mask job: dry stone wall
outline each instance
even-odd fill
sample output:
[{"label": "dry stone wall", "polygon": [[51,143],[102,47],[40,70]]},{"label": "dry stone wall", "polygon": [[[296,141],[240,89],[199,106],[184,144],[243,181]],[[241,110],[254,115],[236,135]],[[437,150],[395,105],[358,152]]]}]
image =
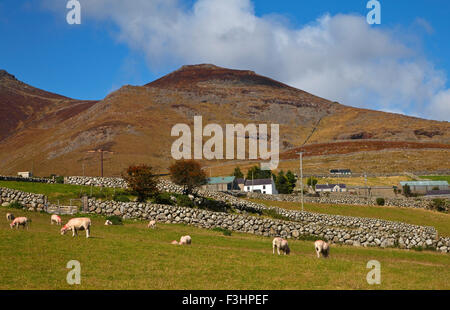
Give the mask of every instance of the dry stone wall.
[{"label": "dry stone wall", "polygon": [[120,216],[126,219],[154,220],[166,223],[182,223],[203,228],[210,228],[219,227],[239,232],[250,233],[269,237],[280,236],[290,239],[315,238],[322,238],[337,243],[356,246],[375,247],[397,247],[406,249],[419,248],[426,248],[435,249],[447,253],[450,245],[450,238],[439,238],[436,231],[433,227],[426,227],[381,220],[329,215],[315,214],[304,212],[289,212],[283,213],[291,220],[279,220],[256,215],[215,212],[206,210],[146,203],[103,201],[89,199],[89,213]]},{"label": "dry stone wall", "polygon": [[[146,203],[105,201],[92,199],[88,200],[88,213],[120,216],[124,218],[147,220],[153,219],[164,223],[183,223],[203,228],[209,228],[220,227],[234,231],[261,235],[269,237],[278,236],[295,239],[310,238],[322,238],[337,243],[356,246],[397,247],[406,249],[421,248],[435,249],[445,253],[450,252],[450,238],[439,237],[436,228],[376,219],[321,214],[282,209],[252,202],[224,193],[209,191],[199,191],[195,194],[228,203],[237,213],[230,213],[216,212],[194,208]],[[6,206],[15,201],[22,203],[29,211],[45,211],[46,197],[42,195],[26,193],[10,189],[0,188],[0,205]],[[158,186],[161,191],[182,193],[182,188],[171,183],[163,180]],[[263,215],[265,210],[277,213],[283,220],[269,218]]]},{"label": "dry stone wall", "polygon": [[[368,199],[348,194],[343,194],[339,195],[335,194],[329,196],[313,197],[304,196],[304,201],[308,203],[338,204],[357,205],[377,205],[375,196]],[[65,177],[65,183],[67,184],[100,186],[122,188],[127,188],[127,183],[122,178],[78,177],[75,176],[71,177]],[[425,198],[385,198],[385,205],[398,207],[421,208],[426,209],[431,201]],[[302,197],[294,195],[270,195],[258,193],[246,193],[247,197],[252,198],[266,200],[296,202],[300,203]],[[162,179],[158,187],[162,191],[179,193],[183,192],[181,187],[177,186],[166,180]],[[200,190],[197,192],[201,193],[203,191]]]}]

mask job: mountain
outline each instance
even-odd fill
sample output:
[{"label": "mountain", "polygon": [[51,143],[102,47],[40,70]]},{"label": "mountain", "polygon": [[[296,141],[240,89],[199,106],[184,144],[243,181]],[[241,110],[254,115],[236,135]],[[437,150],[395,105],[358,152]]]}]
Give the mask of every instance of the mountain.
[{"label": "mountain", "polygon": [[[430,158],[425,164],[416,160],[398,165],[397,159],[392,156],[392,163],[399,169],[450,169],[448,159],[450,144],[450,124],[401,115],[350,107],[321,98],[250,71],[228,69],[206,64],[183,67],[161,78],[143,86],[124,86],[99,101],[80,101],[37,89],[21,82],[5,71],[0,72],[0,174],[14,174],[20,170],[33,170],[36,175],[48,175],[54,173],[64,175],[99,175],[99,154],[87,151],[100,148],[114,153],[105,154],[105,175],[118,175],[131,163],[149,163],[164,173],[171,162],[171,146],[176,137],[171,137],[171,128],[178,123],[188,124],[192,129],[194,115],[203,115],[203,125],[210,123],[224,124],[273,123],[280,124],[280,136],[281,156],[285,161],[293,160],[299,147],[312,149],[309,156],[341,156],[374,151],[389,157],[386,152],[402,150],[404,154],[423,153]],[[229,167],[219,173],[226,173],[236,162],[205,162],[205,165]],[[328,166],[332,165],[333,159],[327,158]]]}]

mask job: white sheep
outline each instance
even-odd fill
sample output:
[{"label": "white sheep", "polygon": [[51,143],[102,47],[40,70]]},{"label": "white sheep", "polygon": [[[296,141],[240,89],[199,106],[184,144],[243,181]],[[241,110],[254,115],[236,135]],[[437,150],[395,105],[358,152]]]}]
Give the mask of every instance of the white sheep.
[{"label": "white sheep", "polygon": [[69,220],[67,224],[64,225],[61,229],[61,235],[64,235],[68,230],[72,230],[73,234],[73,238],[77,233],[78,230],[85,230],[86,232],[86,238],[89,238],[90,234],[91,219],[87,218],[74,218],[70,220]]},{"label": "white sheep", "polygon": [[275,237],[277,238],[274,238],[272,243],[273,247],[273,254],[275,254],[275,247],[277,250],[278,255],[280,255],[280,249],[284,254],[285,255],[289,255],[290,253],[290,248],[289,248],[287,240],[284,239],[279,237]]},{"label": "white sheep", "polygon": [[113,225],[113,224],[110,220],[106,220],[104,225],[107,226]]},{"label": "white sheep", "polygon": [[329,243],[326,242],[321,240],[318,240],[314,242],[316,253],[318,258],[320,258],[320,255],[321,253],[324,258],[328,257],[329,253]]},{"label": "white sheep", "polygon": [[190,245],[192,241],[192,238],[188,235],[184,236],[183,235],[180,239],[179,245]]},{"label": "white sheep", "polygon": [[61,225],[62,223],[61,217],[55,214],[54,213],[51,217],[51,222],[52,226],[54,222],[55,223],[58,225]]},{"label": "white sheep", "polygon": [[25,217],[16,217],[10,224],[10,228],[13,229],[13,227],[19,228],[19,226],[23,226],[23,228],[24,230],[26,226],[28,230],[29,224],[31,221],[32,220]]},{"label": "white sheep", "polygon": [[150,228],[155,229],[156,227],[156,222],[155,220],[151,220],[147,226],[147,228]]}]

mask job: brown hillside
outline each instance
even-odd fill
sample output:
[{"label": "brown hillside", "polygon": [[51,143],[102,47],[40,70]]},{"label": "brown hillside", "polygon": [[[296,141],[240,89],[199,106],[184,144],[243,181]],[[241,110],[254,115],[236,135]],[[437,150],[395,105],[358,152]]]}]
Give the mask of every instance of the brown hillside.
[{"label": "brown hillside", "polygon": [[[88,150],[101,148],[115,152],[105,156],[105,175],[118,175],[130,163],[149,163],[164,172],[172,161],[170,152],[172,143],[176,138],[170,136],[172,126],[180,122],[192,125],[194,115],[203,115],[203,124],[216,123],[223,126],[228,123],[280,123],[280,144],[283,152],[303,146],[324,144],[321,150],[316,150],[318,155],[326,153],[328,155],[403,148],[407,150],[422,149],[433,149],[433,158],[448,151],[450,140],[450,124],[446,122],[431,121],[401,115],[347,107],[310,94],[249,71],[225,69],[211,65],[183,66],[178,70],[144,86],[125,86],[100,101],[78,101],[41,91],[38,96],[33,88],[8,77],[8,82],[0,82],[0,106],[12,116],[8,126],[0,129],[0,136],[4,137],[0,144],[0,174],[11,174],[34,167],[35,174],[44,175],[55,173],[66,175],[82,174],[84,168],[86,175],[99,175],[98,154],[87,153]],[[442,170],[449,169],[450,163],[439,160]],[[215,162],[204,162],[208,165],[222,164]]]}]

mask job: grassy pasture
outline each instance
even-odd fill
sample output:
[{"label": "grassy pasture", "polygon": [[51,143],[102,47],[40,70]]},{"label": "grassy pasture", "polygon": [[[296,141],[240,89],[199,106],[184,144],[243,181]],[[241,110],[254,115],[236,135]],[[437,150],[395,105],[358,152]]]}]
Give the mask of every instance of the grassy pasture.
[{"label": "grassy pasture", "polygon": [[[219,232],[182,225],[159,224],[156,230],[145,229],[146,223],[130,221],[121,226],[103,226],[104,218],[93,216],[92,238],[86,239],[82,231],[77,239],[69,234],[61,237],[59,227],[50,225],[50,215],[14,210],[15,216],[24,215],[30,217],[33,221],[29,230],[10,230],[4,215],[11,209],[0,207],[0,257],[0,289],[257,289],[450,289],[450,255],[426,251],[420,252],[395,249],[361,248],[333,245],[329,259],[316,259],[311,241],[290,241],[291,256],[272,255],[271,239],[247,234],[234,233],[228,237]],[[68,270],[65,265],[71,260],[78,260],[81,264],[81,286],[69,286],[65,281]],[[374,259],[381,263],[381,285],[371,286],[366,283],[367,262]],[[194,244],[184,247],[171,245],[170,241],[178,238],[184,234],[191,234]],[[69,218],[63,217],[64,222]]]},{"label": "grassy pasture", "polygon": [[[5,181],[0,181],[0,187],[9,188],[27,192],[46,195],[51,203],[56,203],[58,202],[62,205],[70,203],[70,199],[78,199],[84,194],[96,196],[105,195],[109,200],[116,193],[123,193],[125,190],[103,187],[95,187],[64,184],[55,184],[39,183],[27,182]],[[72,202],[72,205],[80,205],[80,202]]]},{"label": "grassy pasture", "polygon": [[437,176],[420,176],[421,179],[426,179],[436,181],[447,181],[450,185],[450,175],[441,175]]},{"label": "grassy pasture", "polygon": [[[304,203],[304,210],[307,211],[326,214],[334,214],[348,216],[376,218],[393,221],[398,221],[416,225],[428,226],[432,226],[436,228],[441,236],[450,236],[450,214],[428,210],[421,209],[380,206],[370,206],[340,205],[318,204]],[[301,204],[299,203],[276,201],[268,201],[264,200],[250,199],[250,201],[263,204],[270,206],[274,206],[290,210],[301,210]]]}]

